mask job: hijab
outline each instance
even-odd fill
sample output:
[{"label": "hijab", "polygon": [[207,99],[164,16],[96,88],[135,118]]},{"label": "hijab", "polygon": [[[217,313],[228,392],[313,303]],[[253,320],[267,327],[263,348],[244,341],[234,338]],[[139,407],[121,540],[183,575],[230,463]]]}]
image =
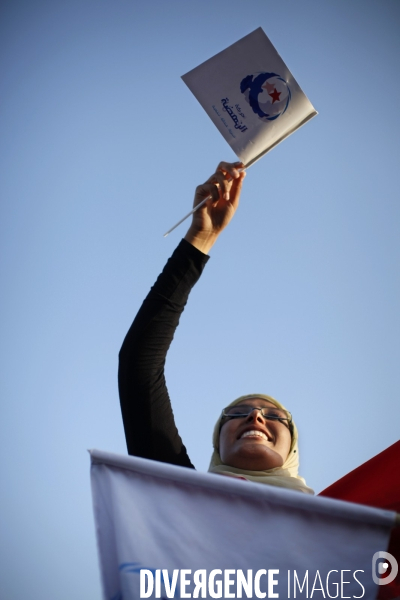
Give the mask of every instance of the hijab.
[{"label": "hijab", "polygon": [[[222,416],[220,416],[215,426],[213,434],[213,452],[208,472],[226,475],[238,478],[243,478],[251,481],[295,490],[309,494],[314,494],[313,490],[307,486],[305,480],[298,475],[299,460],[298,443],[298,429],[292,420],[292,439],[289,453],[283,465],[279,467],[261,471],[255,471],[235,468],[222,463],[219,452],[219,437],[222,424]],[[250,394],[238,398],[229,404],[228,408],[237,405],[248,399],[263,399],[273,404],[280,409],[286,410],[284,406],[272,397],[262,394]]]}]

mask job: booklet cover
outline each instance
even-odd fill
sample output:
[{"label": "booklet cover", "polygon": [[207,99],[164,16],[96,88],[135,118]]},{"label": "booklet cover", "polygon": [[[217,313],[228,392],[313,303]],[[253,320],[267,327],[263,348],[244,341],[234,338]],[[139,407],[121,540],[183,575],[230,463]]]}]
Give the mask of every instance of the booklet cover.
[{"label": "booklet cover", "polygon": [[262,29],[258,28],[254,31],[184,75],[182,78],[241,161],[248,167],[318,113],[299,86],[291,73]]}]

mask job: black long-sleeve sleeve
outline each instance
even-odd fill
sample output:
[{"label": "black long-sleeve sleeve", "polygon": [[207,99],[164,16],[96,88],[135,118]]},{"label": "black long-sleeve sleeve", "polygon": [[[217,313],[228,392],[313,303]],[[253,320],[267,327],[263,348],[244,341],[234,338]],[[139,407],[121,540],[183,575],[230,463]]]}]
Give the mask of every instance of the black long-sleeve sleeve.
[{"label": "black long-sleeve sleeve", "polygon": [[209,257],[196,249],[183,239],[176,249],[144,301],[123,343],[119,356],[119,392],[126,439],[129,454],[182,466],[194,468],[188,456],[177,429],[175,423],[164,374],[165,359],[192,287],[198,280]]}]

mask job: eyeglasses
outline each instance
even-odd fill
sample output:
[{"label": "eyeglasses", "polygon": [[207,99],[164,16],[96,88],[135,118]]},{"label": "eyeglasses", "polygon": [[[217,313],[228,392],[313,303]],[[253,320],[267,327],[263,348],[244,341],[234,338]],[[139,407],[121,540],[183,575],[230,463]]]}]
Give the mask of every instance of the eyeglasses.
[{"label": "eyeglasses", "polygon": [[221,417],[227,419],[244,418],[250,415],[254,410],[258,410],[264,418],[268,420],[281,422],[291,430],[292,428],[292,416],[290,412],[282,409],[270,407],[255,407],[250,405],[240,404],[240,405],[229,407],[223,409]]}]

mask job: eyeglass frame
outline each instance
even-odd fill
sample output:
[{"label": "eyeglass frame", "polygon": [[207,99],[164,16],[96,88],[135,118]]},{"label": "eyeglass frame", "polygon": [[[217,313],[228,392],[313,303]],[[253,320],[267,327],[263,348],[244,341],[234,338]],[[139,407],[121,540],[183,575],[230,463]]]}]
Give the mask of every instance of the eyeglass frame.
[{"label": "eyeglass frame", "polygon": [[227,415],[224,411],[232,407],[226,407],[222,409],[221,417],[221,425],[220,430],[223,424],[222,420],[224,419],[228,420],[240,418],[246,418],[255,410],[261,411],[262,416],[267,420],[274,421],[278,421],[285,425],[289,430],[292,436],[293,434],[293,421],[291,412],[284,409],[276,408],[285,412],[288,416],[287,418],[273,417],[268,417],[264,415],[262,411],[269,407],[252,407],[249,405],[245,405],[252,409],[247,414]]}]

